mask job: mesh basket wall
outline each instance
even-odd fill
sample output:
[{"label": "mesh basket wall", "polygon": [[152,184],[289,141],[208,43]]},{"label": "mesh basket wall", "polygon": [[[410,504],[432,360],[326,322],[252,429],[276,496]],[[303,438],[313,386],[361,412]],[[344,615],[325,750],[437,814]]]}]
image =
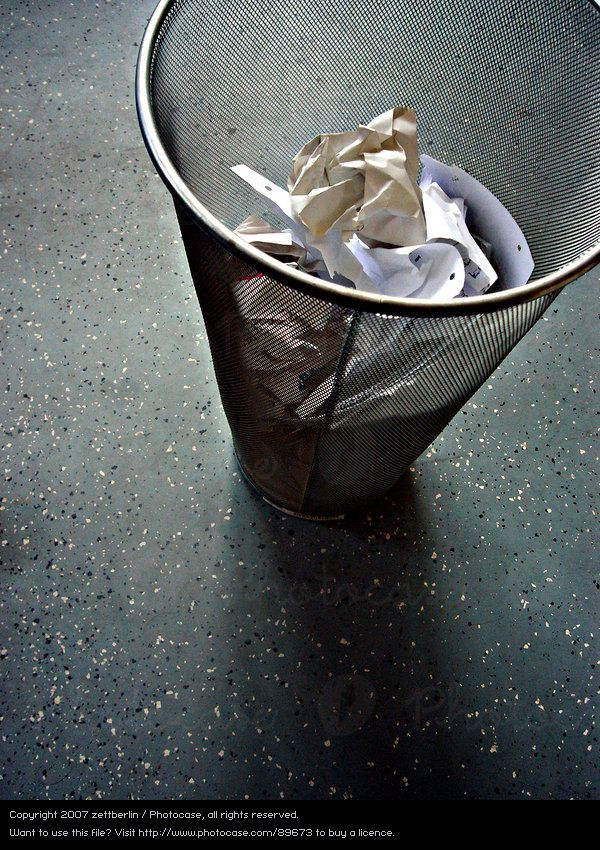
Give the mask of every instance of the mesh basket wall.
[{"label": "mesh basket wall", "polygon": [[207,329],[220,392],[241,465],[254,485],[274,504],[300,514],[318,517],[337,516],[371,501],[391,488],[410,464],[424,450],[550,304],[556,293],[500,311],[472,316],[432,317],[387,316],[335,306],[268,278],[225,251],[180,210],[180,223]]},{"label": "mesh basket wall", "polygon": [[[599,230],[598,116],[600,107],[598,13],[588,0],[500,0],[496,2],[407,0],[225,2],[175,0],[162,23],[155,42],[150,83],[154,115],[161,140],[181,177],[210,212],[232,229],[252,212],[274,220],[257,195],[230,172],[230,166],[243,162],[284,186],[293,154],[316,133],[352,128],[396,104],[416,108],[421,151],[466,169],[492,190],[510,210],[524,231],[535,258],[534,279],[561,268],[598,242]],[[339,306],[266,277],[211,238],[188,211],[178,204],[181,228],[208,331],[216,374],[239,459],[249,478],[276,505],[309,516],[335,516],[371,501],[391,487],[546,309],[557,293],[481,315],[391,316]]]}]

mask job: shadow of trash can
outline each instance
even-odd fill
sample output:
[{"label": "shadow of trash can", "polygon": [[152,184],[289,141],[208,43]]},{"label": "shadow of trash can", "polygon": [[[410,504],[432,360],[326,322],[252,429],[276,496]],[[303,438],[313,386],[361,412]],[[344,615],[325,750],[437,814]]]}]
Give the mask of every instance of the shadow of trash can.
[{"label": "shadow of trash can", "polygon": [[[144,139],[155,166],[173,196],[189,264],[203,314],[220,393],[243,474],[268,502],[286,512],[312,519],[338,518],[375,500],[392,487],[551,304],[564,286],[593,266],[599,259],[600,181],[598,163],[600,13],[591,0],[505,0],[434,4],[426,0],[379,0],[352,6],[340,0],[274,0],[268,4],[199,0],[162,0],[151,18],[140,49],[136,89],[138,113]],[[443,302],[384,297],[325,282],[258,251],[232,231],[249,213],[258,213],[256,195],[230,172],[231,165],[246,161],[276,183],[285,185],[292,157],[313,134],[351,128],[397,103],[417,110],[421,151],[466,169],[492,191],[512,213],[525,234],[535,261],[533,278],[526,286]]]}]

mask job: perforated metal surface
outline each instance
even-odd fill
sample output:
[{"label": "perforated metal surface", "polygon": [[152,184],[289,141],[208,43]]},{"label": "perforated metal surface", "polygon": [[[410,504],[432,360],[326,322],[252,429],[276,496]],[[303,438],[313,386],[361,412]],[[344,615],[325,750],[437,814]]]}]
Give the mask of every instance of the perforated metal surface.
[{"label": "perforated metal surface", "polygon": [[[188,190],[221,223],[232,228],[251,212],[265,214],[261,201],[230,172],[230,166],[242,161],[284,186],[293,154],[317,132],[349,129],[396,104],[416,108],[421,150],[447,162],[460,165],[486,184],[510,209],[527,236],[536,264],[534,279],[554,274],[595,248],[600,230],[598,128],[600,109],[598,11],[586,0],[429,3],[424,0],[341,2],[210,3],[205,0],[176,0],[154,23],[149,54],[149,112],[140,109],[144,128],[154,121],[157,138],[148,145],[162,171],[171,169],[156,154],[162,146]],[[455,305],[425,315],[374,305],[333,298],[321,290],[299,292],[283,267],[272,276],[227,249],[222,231],[212,240],[207,216],[185,197],[178,202],[182,231],[209,335],[220,390],[240,460],[250,478],[268,498],[286,509],[309,515],[336,515],[372,500],[392,486],[550,304],[559,288],[531,301],[521,300],[473,315],[460,315]],[[173,192],[183,195],[171,174],[164,174]]]}]

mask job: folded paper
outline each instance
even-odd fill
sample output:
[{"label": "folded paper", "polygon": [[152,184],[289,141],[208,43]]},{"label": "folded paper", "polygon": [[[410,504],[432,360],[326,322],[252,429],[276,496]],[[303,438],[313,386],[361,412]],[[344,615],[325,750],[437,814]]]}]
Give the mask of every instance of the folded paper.
[{"label": "folded paper", "polygon": [[534,269],[534,260],[524,235],[514,218],[493,193],[465,171],[455,166],[449,166],[427,155],[422,155],[421,160],[423,167],[420,186],[436,183],[447,194],[464,199],[471,228],[480,241],[491,247],[493,262],[500,281],[500,287],[505,289],[519,287],[527,283]]}]

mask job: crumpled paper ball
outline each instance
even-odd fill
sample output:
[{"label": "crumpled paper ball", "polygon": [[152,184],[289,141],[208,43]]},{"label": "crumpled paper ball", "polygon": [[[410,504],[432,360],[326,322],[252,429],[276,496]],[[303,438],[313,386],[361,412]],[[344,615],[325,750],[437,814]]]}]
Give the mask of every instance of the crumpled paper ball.
[{"label": "crumpled paper ball", "polygon": [[365,126],[360,125],[356,131],[318,135],[305,145],[294,158],[288,186],[293,214],[317,237],[322,237],[332,228],[338,229],[345,240],[355,231],[363,241],[399,247],[422,244],[427,236],[421,194],[417,181],[419,160],[416,137],[416,115],[412,109],[395,108],[382,114]]}]

